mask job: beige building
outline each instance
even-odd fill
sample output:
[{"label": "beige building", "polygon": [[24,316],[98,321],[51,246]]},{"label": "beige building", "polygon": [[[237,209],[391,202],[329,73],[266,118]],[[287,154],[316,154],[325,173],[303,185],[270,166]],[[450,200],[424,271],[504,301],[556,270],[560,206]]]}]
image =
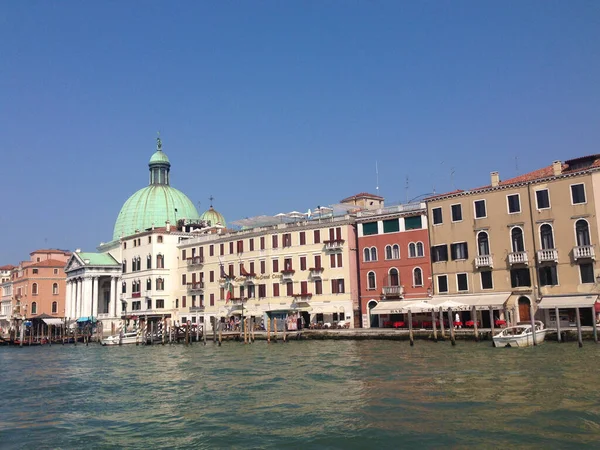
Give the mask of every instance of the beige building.
[{"label": "beige building", "polygon": [[[599,292],[597,281],[598,271],[595,255],[599,237],[597,211],[600,207],[600,154],[562,162],[556,161],[551,165],[512,179],[501,181],[498,172],[491,172],[491,185],[466,191],[457,191],[429,198],[427,204],[430,228],[433,285],[435,295],[457,297],[452,299],[469,305],[492,306],[497,310],[496,317],[503,316],[506,309],[512,322],[530,320],[530,304],[536,312],[535,316],[550,326],[556,325],[555,309],[545,309],[545,304],[551,301],[565,307],[560,309],[561,325],[567,326],[574,323],[574,314],[569,306],[584,304],[592,306]],[[594,315],[589,307],[582,311],[582,323],[590,325]],[[479,314],[485,326],[489,321],[485,314]]]}]

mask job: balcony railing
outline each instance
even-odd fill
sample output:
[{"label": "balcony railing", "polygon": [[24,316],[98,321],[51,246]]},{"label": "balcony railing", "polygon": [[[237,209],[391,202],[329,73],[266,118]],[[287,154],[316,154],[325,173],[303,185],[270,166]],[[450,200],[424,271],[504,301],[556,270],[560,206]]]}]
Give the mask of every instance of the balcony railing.
[{"label": "balcony railing", "polygon": [[595,256],[594,247],[590,245],[591,246],[577,246],[573,248],[573,251],[574,259],[578,260],[579,259],[595,259]]},{"label": "balcony railing", "polygon": [[555,249],[544,249],[538,251],[538,262],[542,263],[543,262],[557,262],[558,260],[558,251]]},{"label": "balcony railing", "polygon": [[295,270],[291,269],[286,269],[281,271],[282,279],[291,279],[295,273]]},{"label": "balcony railing", "polygon": [[204,283],[202,282],[195,282],[191,283],[187,283],[187,287],[188,291],[200,291],[204,289]]},{"label": "balcony railing", "polygon": [[307,292],[303,293],[293,294],[292,297],[293,297],[297,300],[307,301],[311,299],[313,294],[311,293],[305,293]]},{"label": "balcony railing", "polygon": [[322,267],[315,267],[313,268],[309,268],[309,276],[312,278],[321,278],[324,268]]},{"label": "balcony railing", "polygon": [[190,312],[203,312],[205,309],[204,305],[199,305],[197,306],[191,306],[189,309]]},{"label": "balcony railing", "polygon": [[200,265],[204,263],[204,258],[200,256],[193,256],[195,257],[187,258],[187,265],[190,266],[196,265]]},{"label": "balcony railing", "polygon": [[403,296],[404,290],[403,286],[383,286],[382,291],[383,294],[386,298],[391,297],[399,297]]},{"label": "balcony railing", "polygon": [[509,264],[513,265],[514,264],[528,264],[528,257],[527,252],[523,251],[521,252],[513,252],[508,255]]},{"label": "balcony railing", "polygon": [[342,249],[343,245],[345,241],[342,239],[335,239],[331,240],[327,240],[323,241],[325,246],[326,251],[327,250],[337,250]]},{"label": "balcony railing", "polygon": [[479,255],[481,256],[477,256],[475,260],[475,264],[476,268],[484,267],[488,267],[492,268],[493,266],[493,259],[491,255]]},{"label": "balcony railing", "polygon": [[132,294],[132,298],[140,298],[141,296],[141,292],[133,292]]}]

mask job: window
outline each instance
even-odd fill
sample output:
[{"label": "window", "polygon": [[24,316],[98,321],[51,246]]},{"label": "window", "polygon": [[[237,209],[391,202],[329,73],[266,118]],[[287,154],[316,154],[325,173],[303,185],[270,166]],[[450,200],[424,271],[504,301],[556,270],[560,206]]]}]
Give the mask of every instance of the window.
[{"label": "window", "polygon": [[236,244],[237,249],[237,253],[243,253],[244,251],[244,244],[243,240],[238,240]]},{"label": "window", "polygon": [[468,249],[467,244],[466,242],[463,242],[459,243],[452,243],[451,246],[451,259],[454,260],[463,260],[468,259]]},{"label": "window", "polygon": [[157,261],[156,268],[159,269],[163,269],[164,267],[164,259],[163,255],[159,254],[156,258],[156,263]]},{"label": "window", "polygon": [[38,274],[38,270],[37,268],[33,268],[32,270],[32,274]]},{"label": "window", "polygon": [[147,258],[147,269],[151,269],[152,267],[152,260],[151,255],[148,255]]},{"label": "window", "polygon": [[343,293],[345,292],[344,279],[332,279],[331,281],[332,293],[335,294],[339,293]]},{"label": "window", "polygon": [[412,217],[408,217],[404,218],[405,228],[405,230],[420,229],[422,229],[422,217],[420,216],[414,216]]},{"label": "window", "polygon": [[222,257],[224,254],[224,243],[221,243],[219,247],[219,253]]},{"label": "window", "polygon": [[186,308],[187,306],[187,298],[186,296],[182,296],[182,308]]},{"label": "window", "polygon": [[590,236],[589,231],[589,223],[585,220],[581,219],[576,222],[575,226],[576,230],[576,236],[577,246],[590,246],[591,244]]},{"label": "window", "polygon": [[32,295],[38,295],[38,285],[37,283],[33,283],[32,286]]},{"label": "window", "polygon": [[282,246],[285,247],[290,247],[292,246],[292,242],[291,233],[286,233],[282,235]]},{"label": "window", "polygon": [[437,207],[432,209],[432,220],[434,225],[442,224],[443,222],[443,216],[442,209],[441,207]]},{"label": "window", "polygon": [[362,226],[363,232],[363,236],[374,235],[378,234],[378,222],[371,222],[367,223],[363,223]]},{"label": "window", "polygon": [[161,291],[164,290],[164,279],[162,278],[157,278],[156,281],[156,289],[157,291]]},{"label": "window", "polygon": [[392,259],[392,247],[391,245],[387,245],[385,248],[385,259],[389,260]]},{"label": "window", "polygon": [[586,199],[585,188],[584,184],[573,184],[575,185],[571,185],[571,190],[572,204],[579,204],[586,203]]},{"label": "window", "polygon": [[544,250],[555,249],[554,245],[553,234],[552,226],[548,224],[543,224],[540,228],[540,234],[541,248]]},{"label": "window", "polygon": [[483,271],[480,273],[481,277],[481,285],[482,289],[493,289],[493,284],[492,271]]},{"label": "window", "polygon": [[286,285],[286,295],[289,296],[293,296],[294,292],[293,291],[293,282],[287,282]]},{"label": "window", "polygon": [[57,275],[59,273],[59,269],[54,269],[53,272],[54,275]]},{"label": "window", "polygon": [[462,205],[460,204],[454,204],[456,205],[451,205],[451,218],[452,222],[457,222],[462,221]]},{"label": "window", "polygon": [[321,261],[321,255],[315,255],[314,258],[314,264],[315,264],[314,268],[318,269],[322,268]]},{"label": "window", "polygon": [[531,282],[530,273],[528,268],[520,268],[518,269],[511,269],[511,287],[515,288],[522,287],[531,287]]},{"label": "window", "polygon": [[306,256],[301,256],[300,259],[300,270],[306,270],[307,268],[307,263]]},{"label": "window", "polygon": [[125,294],[126,294],[126,282],[123,282],[122,285],[122,293]]},{"label": "window", "polygon": [[152,237],[150,236],[148,236],[148,243],[152,243]]},{"label": "window", "polygon": [[210,245],[209,246],[209,256],[214,256],[214,245],[212,244]]},{"label": "window", "polygon": [[273,283],[273,297],[278,297],[280,295],[279,290],[279,283]]},{"label": "window", "polygon": [[363,253],[363,258],[364,262],[369,262],[370,260],[370,248],[364,248]]},{"label": "window", "polygon": [[234,245],[233,241],[231,242],[229,242],[229,254],[233,254],[234,252]]},{"label": "window", "polygon": [[580,264],[579,269],[580,267],[581,283],[585,284],[590,283],[595,283],[594,270],[593,263],[587,263],[583,264]]},{"label": "window", "polygon": [[320,235],[320,230],[314,230],[313,235],[314,244],[317,244],[321,242]]},{"label": "window", "polygon": [[186,280],[187,276],[186,274],[182,274],[182,286],[185,286],[186,284]]},{"label": "window", "polygon": [[423,277],[421,268],[417,267],[413,269],[413,287],[418,287],[423,286]]},{"label": "window", "polygon": [[274,273],[279,272],[278,259],[273,259],[272,262],[272,272]]},{"label": "window", "polygon": [[414,243],[409,243],[409,258],[413,258],[416,257],[416,244]]},{"label": "window", "polygon": [[377,249],[376,247],[372,247],[371,250],[371,261],[377,261]]},{"label": "window", "polygon": [[249,251],[254,251],[254,238],[250,238],[249,241]]},{"label": "window", "polygon": [[376,288],[376,280],[375,273],[372,271],[367,274],[367,289],[370,290],[375,290]]},{"label": "window", "polygon": [[554,286],[558,284],[557,273],[557,269],[556,265],[550,265],[546,266],[541,266],[539,269],[539,280],[541,286]]},{"label": "window", "polygon": [[517,213],[521,212],[520,203],[520,198],[519,194],[513,194],[507,196],[508,208],[509,213],[514,214],[512,213]]},{"label": "window", "polygon": [[183,249],[182,252],[182,260],[186,260],[187,258],[186,259],[187,254],[185,249]]},{"label": "window", "polygon": [[293,258],[284,258],[284,270],[289,271],[293,270],[292,259]]},{"label": "window", "polygon": [[458,273],[457,276],[457,290],[460,291],[468,291],[468,275],[465,273]]},{"label": "window", "polygon": [[540,190],[536,190],[536,198],[537,208],[538,210],[551,208],[550,207],[549,193],[548,189],[544,189]]},{"label": "window", "polygon": [[265,260],[261,260],[260,263],[260,272],[261,274],[265,274],[266,272],[266,262]]},{"label": "window", "polygon": [[151,280],[149,277],[146,282],[146,290],[149,291],[152,289],[152,285]]},{"label": "window", "polygon": [[391,219],[387,220],[383,220],[383,227],[384,233],[399,232],[400,228],[399,227],[399,220],[397,219]]},{"label": "window", "polygon": [[123,260],[122,265],[122,272],[125,273],[127,272],[127,265],[126,260]]},{"label": "window", "polygon": [[433,246],[431,248],[432,259],[432,262],[437,262],[448,261],[448,248],[446,244],[441,245]]},{"label": "window", "polygon": [[266,296],[266,284],[259,284],[258,289],[258,294],[259,298],[265,298]]},{"label": "window", "polygon": [[478,233],[477,237],[478,251],[478,255],[481,256],[489,256],[490,254],[489,239],[487,232],[482,231]]},{"label": "window", "polygon": [[438,275],[437,279],[438,285],[438,292],[440,293],[444,293],[448,292],[448,280],[447,275]]},{"label": "window", "polygon": [[57,314],[57,303],[55,300],[53,303],[52,301],[51,312],[53,314]]},{"label": "window", "polygon": [[424,246],[422,242],[418,242],[416,243],[417,257],[423,257],[424,255]]},{"label": "window", "polygon": [[157,243],[163,243],[163,236],[160,236],[160,234],[157,238]]},{"label": "window", "polygon": [[54,295],[58,295],[59,293],[58,283],[53,283],[52,288],[52,294]]},{"label": "window", "polygon": [[392,247],[392,255],[393,259],[400,259],[400,253],[399,246],[398,244],[394,244]]},{"label": "window", "polygon": [[395,268],[393,268],[389,270],[388,275],[388,285],[391,286],[399,286],[400,284],[400,280],[398,270]]},{"label": "window", "polygon": [[300,245],[306,245],[306,233],[303,231],[299,233],[299,239]]},{"label": "window", "polygon": [[37,314],[37,302],[33,302],[31,306],[31,314]]},{"label": "window", "polygon": [[322,293],[322,280],[318,279],[317,278],[314,282],[315,294],[317,295],[321,295]]},{"label": "window", "polygon": [[511,231],[511,243],[513,252],[524,252],[524,243],[523,232],[520,227],[514,227]]},{"label": "window", "polygon": [[157,299],[156,302],[156,309],[163,309],[164,307],[164,299]]},{"label": "window", "polygon": [[486,205],[486,201],[484,200],[478,200],[474,202],[474,206],[475,218],[478,219],[487,217]]}]

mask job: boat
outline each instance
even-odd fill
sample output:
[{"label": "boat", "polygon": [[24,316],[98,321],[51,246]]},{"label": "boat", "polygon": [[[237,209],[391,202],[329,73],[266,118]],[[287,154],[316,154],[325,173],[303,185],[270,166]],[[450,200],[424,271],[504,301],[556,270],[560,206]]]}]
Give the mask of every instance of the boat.
[{"label": "boat", "polygon": [[[523,323],[515,326],[505,328],[499,333],[493,337],[493,343],[495,347],[526,347],[534,345],[533,342],[533,338],[532,323]],[[535,344],[540,344],[544,342],[547,329],[541,321],[535,321]]]},{"label": "boat", "polygon": [[141,338],[139,340],[137,331],[129,332],[120,334],[116,334],[103,339],[102,338],[101,344],[104,346],[114,345],[135,344],[141,342]]}]

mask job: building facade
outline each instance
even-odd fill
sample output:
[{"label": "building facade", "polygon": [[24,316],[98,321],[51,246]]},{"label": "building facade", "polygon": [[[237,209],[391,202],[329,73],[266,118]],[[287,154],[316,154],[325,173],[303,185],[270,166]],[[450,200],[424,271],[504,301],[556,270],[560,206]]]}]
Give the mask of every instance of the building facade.
[{"label": "building facade", "polygon": [[[550,327],[556,324],[555,310],[542,310],[544,298],[565,297],[563,305],[568,306],[573,297],[583,297],[599,293],[597,281],[598,269],[595,254],[599,239],[597,209],[600,204],[600,156],[596,155],[553,164],[544,168],[501,182],[498,172],[492,172],[490,185],[467,191],[457,191],[427,199],[434,293],[439,296],[456,296],[458,300],[469,304],[487,297],[498,310],[506,309],[512,322],[530,321],[531,310]],[[572,312],[565,307],[559,314],[562,325],[567,327],[574,319]],[[594,317],[586,311],[583,321],[588,325]]]},{"label": "building facade", "polygon": [[11,273],[15,266],[11,265],[0,266],[0,296],[0,336],[6,335],[10,326],[12,318],[13,301]]}]

